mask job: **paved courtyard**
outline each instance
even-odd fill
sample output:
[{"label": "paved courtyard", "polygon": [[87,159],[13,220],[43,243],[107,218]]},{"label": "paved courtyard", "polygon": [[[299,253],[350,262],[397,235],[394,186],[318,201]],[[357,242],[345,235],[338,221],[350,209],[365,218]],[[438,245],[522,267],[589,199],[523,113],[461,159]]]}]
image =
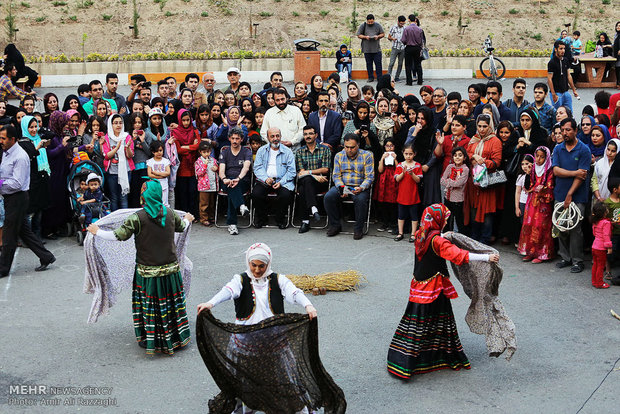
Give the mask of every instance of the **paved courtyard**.
[{"label": "paved courtyard", "polygon": [[[413,265],[413,246],[405,241],[397,243],[371,226],[370,234],[357,242],[347,235],[327,238],[324,231],[315,230],[300,236],[295,229],[242,230],[239,236],[229,236],[225,229],[193,227],[188,255],[195,265],[187,304],[193,338],[190,346],[171,357],[163,356],[146,357],[133,336],[130,291],[124,291],[109,314],[90,326],[86,322],[93,296],[82,293],[84,277],[84,255],[72,237],[46,243],[59,260],[46,272],[34,273],[38,260],[28,249],[20,248],[10,277],[0,279],[0,322],[2,358],[0,362],[0,412],[48,413],[105,412],[134,413],[207,412],[207,401],[219,392],[202,361],[195,343],[195,310],[198,303],[208,300],[234,273],[244,270],[244,250],[257,240],[267,243],[274,252],[273,270],[285,274],[318,273],[356,268],[369,280],[358,292],[334,293],[310,298],[318,311],[320,352],[323,364],[346,395],[349,413],[461,412],[466,413],[577,413],[585,402],[582,413],[618,413],[620,321],[610,316],[610,308],[620,312],[620,287],[598,291],[590,286],[590,267],[580,274],[556,269],[553,263],[523,264],[514,248],[500,247],[504,275],[499,297],[516,326],[518,349],[512,360],[488,358],[484,337],[469,332],[464,320],[469,301],[455,280],[460,297],[452,302],[464,349],[471,362],[472,370],[455,372],[448,370],[417,376],[406,384],[386,374],[386,357],[389,343],[406,306]],[[65,396],[16,394],[16,386],[78,387],[83,391],[100,394],[80,395],[73,389]],[[222,320],[233,321],[234,305],[230,302],[218,306],[213,313]],[[465,94],[469,80],[443,82],[447,90],[457,89]],[[591,102],[595,91],[584,91],[582,102]],[[505,97],[511,96],[511,80],[507,80]],[[286,306],[289,312],[302,312],[301,307]],[[111,404],[107,409],[83,404]],[[528,99],[534,81],[528,81]]]}]

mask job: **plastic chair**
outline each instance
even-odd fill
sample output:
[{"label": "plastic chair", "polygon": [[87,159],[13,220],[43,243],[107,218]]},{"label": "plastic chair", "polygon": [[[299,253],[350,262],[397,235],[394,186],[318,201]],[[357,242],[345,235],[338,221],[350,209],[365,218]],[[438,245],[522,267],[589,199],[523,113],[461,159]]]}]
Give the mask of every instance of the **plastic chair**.
[{"label": "plastic chair", "polygon": [[[251,193],[252,189],[252,181],[251,179],[249,190],[244,193],[243,196],[245,200],[249,200],[249,210],[248,223],[245,225],[241,225],[237,224],[237,227],[244,229],[251,227],[253,222],[253,213]],[[222,185],[220,181],[221,186],[217,193],[216,198],[215,213],[214,224],[216,228],[223,228],[229,226],[225,224],[223,225],[218,225],[219,201],[220,197],[228,197],[228,194],[221,189]],[[246,206],[248,205],[246,202]]]},{"label": "plastic chair", "polygon": [[[292,212],[291,223],[292,227],[297,228],[301,228],[301,219],[299,225],[296,225],[294,221],[295,219],[296,205],[296,201],[299,196],[297,189],[297,182],[299,177],[297,176],[295,186],[295,192],[293,200]],[[333,185],[332,179],[328,179],[328,187],[326,191],[317,194],[317,198],[323,199],[326,194],[331,188]],[[325,218],[325,225],[314,226],[310,224],[310,229],[324,229],[328,227],[328,222],[327,215],[326,215],[320,217]],[[320,210],[320,206],[316,207]],[[309,222],[312,223],[312,220]]]}]

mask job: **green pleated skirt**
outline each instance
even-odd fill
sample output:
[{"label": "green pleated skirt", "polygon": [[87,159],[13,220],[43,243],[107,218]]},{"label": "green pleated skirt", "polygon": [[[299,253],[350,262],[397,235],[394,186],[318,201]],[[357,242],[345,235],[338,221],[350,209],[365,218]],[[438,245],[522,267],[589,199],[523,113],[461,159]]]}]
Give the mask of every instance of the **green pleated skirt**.
[{"label": "green pleated skirt", "polygon": [[182,277],[180,271],[165,276],[144,278],[136,269],[134,279],[132,305],[135,334],[138,342],[144,341],[146,345],[146,354],[151,355],[157,352],[172,355],[175,349],[183,347],[189,343],[191,338],[189,325],[186,312],[186,304]]}]

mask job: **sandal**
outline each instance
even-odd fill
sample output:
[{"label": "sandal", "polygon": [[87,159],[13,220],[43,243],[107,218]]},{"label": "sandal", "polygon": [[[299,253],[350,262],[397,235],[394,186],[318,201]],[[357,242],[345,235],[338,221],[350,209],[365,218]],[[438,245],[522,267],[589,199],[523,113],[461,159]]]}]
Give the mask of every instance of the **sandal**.
[{"label": "sandal", "polygon": [[414,243],[415,241],[415,239],[413,235],[411,237],[410,235],[409,242],[410,243]]},{"label": "sandal", "polygon": [[596,288],[599,289],[606,289],[610,287],[610,285],[606,283],[601,284],[603,285],[592,285]]},{"label": "sandal", "polygon": [[398,234],[394,239],[394,241],[398,241],[396,242],[403,240],[404,237],[403,234]]}]

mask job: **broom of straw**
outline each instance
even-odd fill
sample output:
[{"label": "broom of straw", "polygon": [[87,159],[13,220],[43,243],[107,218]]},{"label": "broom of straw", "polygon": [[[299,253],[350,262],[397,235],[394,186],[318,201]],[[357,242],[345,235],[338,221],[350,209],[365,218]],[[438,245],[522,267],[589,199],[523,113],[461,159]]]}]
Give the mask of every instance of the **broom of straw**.
[{"label": "broom of straw", "polygon": [[367,279],[359,271],[353,270],[348,270],[344,271],[330,272],[314,276],[306,274],[298,275],[287,275],[288,278],[299,288],[305,292],[309,292],[316,288],[319,289],[323,288],[329,291],[357,291],[362,283],[368,283]]}]

